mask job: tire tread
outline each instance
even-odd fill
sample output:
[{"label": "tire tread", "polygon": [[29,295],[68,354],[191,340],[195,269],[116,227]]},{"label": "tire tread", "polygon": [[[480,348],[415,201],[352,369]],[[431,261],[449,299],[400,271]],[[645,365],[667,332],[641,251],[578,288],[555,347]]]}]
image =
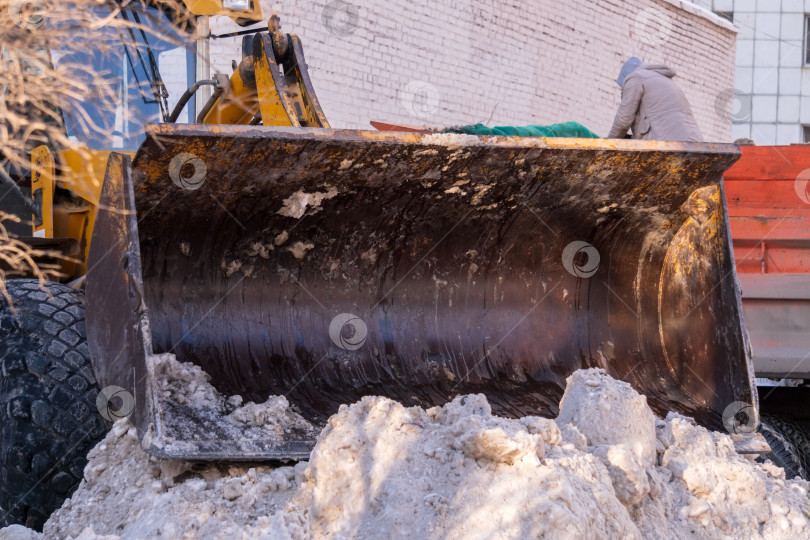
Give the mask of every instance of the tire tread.
[{"label": "tire tread", "polygon": [[759,431],[771,447],[771,451],[763,456],[783,468],[788,479],[798,476],[806,480],[810,471],[810,442],[805,431],[798,425],[788,419],[771,415],[762,415]]},{"label": "tire tread", "polygon": [[0,301],[0,364],[2,371],[0,382],[0,527],[18,523],[40,531],[48,516],[77,488],[81,480],[87,453],[104,434],[107,427],[96,409],[95,400],[98,390],[89,359],[84,330],[83,292],[55,283],[46,282],[43,287],[37,280],[16,279],[6,281],[6,287],[13,300],[14,310]]}]

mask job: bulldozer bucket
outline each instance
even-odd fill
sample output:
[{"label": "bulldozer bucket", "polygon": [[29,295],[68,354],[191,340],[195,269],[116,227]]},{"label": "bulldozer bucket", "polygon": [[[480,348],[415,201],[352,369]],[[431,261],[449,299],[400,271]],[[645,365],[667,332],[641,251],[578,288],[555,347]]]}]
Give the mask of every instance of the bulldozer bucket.
[{"label": "bulldozer bucket", "polygon": [[[100,383],[124,388],[135,397],[134,417],[145,449],[158,456],[191,459],[274,459],[307,457],[318,432],[339,406],[367,395],[385,395],[409,405],[437,406],[462,393],[484,393],[498,415],[556,415],[567,377],[578,368],[599,367],[643,393],[658,414],[674,409],[716,429],[741,409],[756,417],[757,406],[750,355],[744,330],[724,202],[722,174],[740,155],[735,145],[616,140],[522,138],[244,126],[154,125],[134,159],[115,153],[109,163],[91,253],[87,283],[88,339]],[[250,439],[211,418],[201,418],[156,390],[158,373],[149,365],[150,354],[169,352],[204,369],[220,393],[260,403],[272,395],[284,395],[313,428],[287,431],[276,438]]]}]

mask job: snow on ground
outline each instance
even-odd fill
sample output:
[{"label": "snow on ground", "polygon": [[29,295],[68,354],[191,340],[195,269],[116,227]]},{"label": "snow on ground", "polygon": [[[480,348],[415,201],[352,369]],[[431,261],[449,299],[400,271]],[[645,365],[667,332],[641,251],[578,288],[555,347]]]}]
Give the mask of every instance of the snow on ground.
[{"label": "snow on ground", "polygon": [[119,539],[139,538],[274,539],[325,538],[574,538],[807,538],[810,534],[810,483],[798,479],[785,480],[783,471],[769,463],[760,465],[736,453],[730,437],[696,426],[691,419],[672,413],[664,420],[656,419],[642,395],[596,368],[572,374],[556,421],[532,416],[516,420],[493,417],[484,395],[465,395],[440,408],[407,408],[389,399],[370,396],[351,406],[343,406],[323,430],[309,462],[279,468],[258,464],[195,464],[156,460],[141,452],[133,426],[121,420],[90,454],[84,481],[71,499],[46,522],[43,536],[18,526],[1,530],[0,537],[31,540],[41,538]]}]

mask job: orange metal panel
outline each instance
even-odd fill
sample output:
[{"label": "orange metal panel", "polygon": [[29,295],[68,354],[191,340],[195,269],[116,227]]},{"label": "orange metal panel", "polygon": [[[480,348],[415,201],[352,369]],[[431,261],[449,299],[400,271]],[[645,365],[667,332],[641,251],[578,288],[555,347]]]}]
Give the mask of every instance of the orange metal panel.
[{"label": "orange metal panel", "polygon": [[776,274],[791,273],[810,274],[810,194],[807,189],[810,178],[810,145],[792,145],[788,146],[741,146],[742,158],[724,174],[728,210],[737,270],[740,274],[755,273]]},{"label": "orange metal panel", "polygon": [[804,171],[810,169],[810,145],[791,145],[789,146],[741,146],[742,158],[729,169],[724,175],[725,181],[751,181],[794,180]]},{"label": "orange metal panel", "polygon": [[810,378],[810,358],[807,353],[810,348],[810,194],[807,189],[810,178],[810,145],[788,146],[743,146],[741,159],[724,174],[727,203],[736,267],[742,290],[744,317],[753,350],[755,373],[761,377]]},{"label": "orange metal panel", "polygon": [[734,241],[750,240],[771,242],[790,241],[799,241],[806,242],[810,241],[810,217],[796,216],[786,212],[781,216],[762,217],[740,216],[730,216],[731,229]]},{"label": "orange metal panel", "polygon": [[[796,178],[786,179],[776,178],[769,180],[747,180],[736,178],[724,178],[727,185],[727,199],[730,213],[734,214],[738,210],[742,208],[776,208],[783,209],[790,208],[810,211],[810,204],[805,203],[796,191],[800,186]],[[808,170],[808,178],[810,178],[810,170]]]}]

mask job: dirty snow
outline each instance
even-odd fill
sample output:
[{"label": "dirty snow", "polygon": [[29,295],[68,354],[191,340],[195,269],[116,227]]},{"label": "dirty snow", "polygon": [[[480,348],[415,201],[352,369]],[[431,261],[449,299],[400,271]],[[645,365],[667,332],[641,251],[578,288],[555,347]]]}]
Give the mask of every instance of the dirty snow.
[{"label": "dirty snow", "polygon": [[310,243],[305,243],[298,241],[300,242],[295,242],[293,246],[286,249],[291,252],[296,259],[302,259],[305,255],[308,250],[314,249],[314,244]]},{"label": "dirty snow", "polygon": [[[783,471],[769,463],[759,464],[737,454],[729,436],[699,427],[690,419],[670,412],[666,419],[656,419],[644,400],[628,384],[613,380],[598,368],[572,374],[556,421],[532,416],[516,420],[494,417],[483,395],[465,395],[440,408],[407,408],[387,398],[367,397],[354,405],[341,407],[321,433],[310,460],[288,468],[257,464],[193,464],[152,459],[140,450],[134,428],[122,420],[90,454],[82,486],[45,525],[45,537],[94,539],[139,538],[448,538],[728,538],[805,538],[810,536],[809,482],[785,479]],[[7,528],[0,535],[6,538],[41,538],[38,534]],[[198,386],[190,396],[211,397],[207,388]],[[269,417],[249,414],[252,422],[273,422]]]},{"label": "dirty snow", "polygon": [[299,190],[283,201],[283,206],[277,213],[280,215],[297,219],[303,217],[306,212],[308,207],[312,209],[313,213],[319,210],[320,205],[323,200],[335,197],[338,193],[337,188],[331,187],[325,192],[319,192],[309,193]]},{"label": "dirty snow", "polygon": [[160,397],[177,404],[187,405],[195,409],[203,411],[207,414],[223,415],[237,425],[254,427],[273,434],[281,434],[284,430],[292,428],[308,429],[313,426],[297,413],[292,410],[287,399],[283,396],[269,396],[265,402],[258,404],[252,402],[242,405],[243,399],[237,395],[224,398],[210,383],[210,376],[198,366],[189,362],[178,362],[174,354],[159,354],[150,356],[150,363],[155,372],[155,379]]},{"label": "dirty snow", "polygon": [[[270,396],[262,403],[249,402],[244,404],[241,396],[222,396],[210,383],[210,376],[195,364],[178,362],[173,354],[150,355],[148,365],[156,384],[158,405],[163,411],[170,410],[171,414],[161,414],[163,438],[160,443],[165,449],[180,453],[191,450],[189,443],[185,442],[189,433],[195,433],[195,442],[220,440],[224,437],[237,442],[246,450],[255,449],[258,445],[281,441],[287,438],[316,438],[318,429],[297,413],[284,396]],[[154,442],[146,438],[145,445]]]},{"label": "dirty snow", "polygon": [[482,144],[482,138],[476,135],[449,133],[432,133],[422,135],[420,139],[423,144],[430,145],[439,145],[449,148],[453,148],[471,146],[478,146]]}]

